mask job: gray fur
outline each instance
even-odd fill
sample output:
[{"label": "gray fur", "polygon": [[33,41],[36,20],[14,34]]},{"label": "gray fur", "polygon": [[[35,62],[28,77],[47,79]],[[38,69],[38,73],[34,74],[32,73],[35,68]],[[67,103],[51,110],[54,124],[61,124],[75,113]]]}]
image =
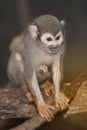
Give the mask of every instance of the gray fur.
[{"label": "gray fur", "polygon": [[[60,31],[62,32],[62,36],[64,40],[65,39],[63,34],[63,27],[61,23],[56,17],[49,15],[44,15],[37,18],[29,25],[27,30],[26,33],[23,34],[18,37],[15,38],[11,44],[10,48],[11,54],[8,65],[8,75],[10,80],[15,83],[20,84],[18,85],[26,84],[26,81],[31,92],[36,99],[36,102],[39,113],[40,113],[44,116],[46,113],[47,109],[41,93],[39,87],[39,81],[43,81],[45,79],[50,77],[50,75],[51,73],[51,77],[53,77],[53,83],[54,81],[56,95],[55,98],[58,99],[59,99],[60,93],[60,88],[59,88],[61,76],[61,72],[62,70],[60,69],[62,64],[61,63],[61,56],[64,55],[65,43],[63,40],[62,43],[58,45],[56,49],[52,47],[54,47],[54,44],[53,46],[51,45],[52,51],[49,52],[50,47],[49,46],[42,43],[40,37],[46,32],[51,33],[54,37]],[[29,28],[30,25],[33,25],[37,27],[37,31],[34,31],[35,40],[31,35]],[[42,76],[42,72],[40,76],[40,71],[39,69],[42,64],[43,67],[43,65],[47,66],[48,70],[45,73],[43,69],[43,74]],[[38,104],[44,106],[44,109],[39,110]],[[50,74],[49,75],[49,70],[51,71]],[[41,111],[45,109],[45,111]],[[47,116],[50,114],[45,115]],[[35,34],[36,32],[37,34],[37,35]],[[32,34],[33,36],[33,31]],[[18,58],[17,56],[18,53]],[[47,112],[49,113],[49,111]],[[52,69],[49,69],[50,68]]]},{"label": "gray fur", "polygon": [[40,16],[34,20],[33,24],[36,25],[37,25],[37,26],[39,30],[41,35],[42,35],[42,33],[48,32],[54,34],[55,36],[57,32],[58,34],[58,30],[59,31],[61,27],[60,24],[61,24],[57,18],[51,15],[42,15],[44,16]]}]

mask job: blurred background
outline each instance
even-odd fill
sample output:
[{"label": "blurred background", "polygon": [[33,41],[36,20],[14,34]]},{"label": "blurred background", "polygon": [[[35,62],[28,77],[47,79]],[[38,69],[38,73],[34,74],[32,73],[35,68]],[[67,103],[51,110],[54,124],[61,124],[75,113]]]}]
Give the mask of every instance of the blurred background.
[{"label": "blurred background", "polygon": [[87,68],[87,1],[85,0],[35,0],[7,0],[9,1],[4,0],[0,0],[0,83],[4,83],[7,81],[7,77],[6,72],[9,54],[9,46],[12,39],[14,37],[19,34],[30,21],[36,17],[40,15],[46,14],[50,14],[54,15],[60,19],[60,20],[64,19],[66,22],[66,28],[65,26],[66,34],[66,38],[67,44],[66,49],[66,53],[64,61],[64,80],[66,81],[72,80],[76,75],[78,73],[81,71],[82,71]]},{"label": "blurred background", "polygon": [[40,15],[46,14],[50,14],[55,16],[59,18],[59,20],[63,20],[63,18],[66,22],[66,28],[65,26],[66,35],[66,43],[67,43],[66,47],[66,51],[64,61],[64,81],[69,81],[73,80],[76,75],[86,69],[87,69],[87,0],[35,0],[6,0],[0,0],[0,81],[1,87],[4,83],[5,85],[8,81],[7,74],[6,75],[7,70],[7,66],[9,55],[9,46],[11,42],[12,38],[19,34],[28,24],[30,22],[35,18],[39,16]]}]

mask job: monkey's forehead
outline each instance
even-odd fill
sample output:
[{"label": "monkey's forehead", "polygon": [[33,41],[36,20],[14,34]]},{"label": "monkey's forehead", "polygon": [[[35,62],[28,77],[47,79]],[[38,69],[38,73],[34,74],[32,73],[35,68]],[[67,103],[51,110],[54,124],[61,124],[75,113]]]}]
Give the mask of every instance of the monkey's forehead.
[{"label": "monkey's forehead", "polygon": [[39,30],[39,31],[44,32],[49,32],[54,34],[58,33],[61,27],[60,21],[54,16],[50,15],[43,15],[37,18],[33,21],[33,24],[35,24]]}]

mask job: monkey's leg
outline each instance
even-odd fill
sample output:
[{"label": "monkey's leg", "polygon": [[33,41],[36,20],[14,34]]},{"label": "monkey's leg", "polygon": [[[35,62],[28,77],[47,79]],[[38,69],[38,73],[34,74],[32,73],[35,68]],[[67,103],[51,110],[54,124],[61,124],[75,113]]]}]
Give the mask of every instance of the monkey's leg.
[{"label": "monkey's leg", "polygon": [[54,62],[52,67],[53,71],[53,80],[55,88],[55,103],[57,108],[58,106],[60,110],[63,110],[67,108],[68,107],[68,103],[69,101],[67,97],[61,92],[60,93],[60,88],[61,74],[61,58],[60,60],[61,56],[59,53],[58,60],[54,60],[56,61]]},{"label": "monkey's leg", "polygon": [[25,79],[24,74],[24,69],[23,60],[21,54],[18,52],[14,52],[16,53],[12,53],[9,61],[8,68],[8,74],[9,78],[11,81],[12,82],[17,85],[23,86],[22,87],[22,88],[24,92],[24,93],[30,102],[33,101],[34,101],[34,100],[30,92],[29,93],[29,89],[27,88]]},{"label": "monkey's leg", "polygon": [[43,97],[39,87],[37,79],[36,74],[37,73],[33,72],[32,79],[32,84],[31,82],[32,86],[31,85],[30,89],[35,99],[35,102],[39,113],[42,117],[46,118],[47,121],[49,121],[54,117],[53,114],[52,114],[50,109],[55,109],[50,105],[45,103],[45,100],[44,102]]},{"label": "monkey's leg", "polygon": [[34,102],[35,101],[34,98],[26,85],[24,85],[26,84],[22,85],[22,89],[23,89],[25,95],[29,101],[30,102]]},{"label": "monkey's leg", "polygon": [[22,57],[20,53],[19,52],[15,52],[11,54],[8,65],[8,76],[11,82],[17,85],[19,85],[23,83],[24,82],[23,75],[24,69],[22,61]]}]

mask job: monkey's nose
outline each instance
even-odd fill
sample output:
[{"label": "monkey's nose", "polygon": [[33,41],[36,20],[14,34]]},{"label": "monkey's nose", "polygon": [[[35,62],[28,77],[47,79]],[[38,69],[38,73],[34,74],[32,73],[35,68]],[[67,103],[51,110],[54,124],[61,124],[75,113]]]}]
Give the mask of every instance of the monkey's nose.
[{"label": "monkey's nose", "polygon": [[59,45],[55,45],[57,46],[50,45],[49,48],[50,51],[55,52],[58,48]]}]

